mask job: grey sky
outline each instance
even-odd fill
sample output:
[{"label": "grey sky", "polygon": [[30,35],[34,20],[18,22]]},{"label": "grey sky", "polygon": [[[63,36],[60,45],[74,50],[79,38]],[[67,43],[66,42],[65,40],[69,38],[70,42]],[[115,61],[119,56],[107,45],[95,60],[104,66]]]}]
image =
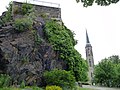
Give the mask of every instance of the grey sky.
[{"label": "grey sky", "polygon": [[[91,6],[93,7],[84,8],[80,3],[78,4],[74,1],[76,0],[43,0],[45,1],[57,3],[61,3],[60,4],[62,15],[62,19],[66,26],[70,29],[75,32],[76,36],[75,37],[78,41],[78,43],[75,48],[81,53],[83,58],[85,58],[85,46],[86,42],[85,33],[85,29],[87,29],[90,41],[93,47],[93,51],[95,64],[96,64],[102,59],[106,57],[108,57],[112,55],[120,55],[120,35],[120,13],[119,9],[120,7],[120,3],[115,4],[107,7],[103,7],[95,5]],[[10,0],[3,0],[1,4],[0,2],[0,14],[5,10],[6,4],[7,6]],[[18,1],[26,1],[24,0],[15,0]],[[33,0],[27,0],[31,2]],[[35,1],[34,3],[36,3]]]}]

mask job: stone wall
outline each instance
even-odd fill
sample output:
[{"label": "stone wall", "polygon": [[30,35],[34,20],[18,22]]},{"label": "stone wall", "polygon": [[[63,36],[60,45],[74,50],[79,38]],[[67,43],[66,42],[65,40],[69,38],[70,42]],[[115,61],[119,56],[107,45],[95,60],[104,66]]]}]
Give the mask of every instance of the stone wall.
[{"label": "stone wall", "polygon": [[[49,16],[49,18],[54,18],[61,19],[61,8],[55,7],[45,6],[32,4],[34,7],[35,5],[35,10],[36,10],[38,14],[47,14],[45,15]],[[14,5],[19,5],[17,6],[21,7],[23,3],[14,1],[13,4]]]}]

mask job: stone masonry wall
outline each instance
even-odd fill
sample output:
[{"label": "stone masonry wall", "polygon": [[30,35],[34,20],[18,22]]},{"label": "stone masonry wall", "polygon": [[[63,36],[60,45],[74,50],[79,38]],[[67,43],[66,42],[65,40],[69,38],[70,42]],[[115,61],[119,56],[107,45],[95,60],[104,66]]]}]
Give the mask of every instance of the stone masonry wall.
[{"label": "stone masonry wall", "polygon": [[[54,18],[61,19],[61,8],[53,7],[47,6],[37,5],[33,4],[31,5],[35,6],[35,11],[36,9],[37,13],[42,14],[47,14],[45,15],[49,16],[49,18]],[[14,1],[13,3],[14,5],[18,5],[19,7],[24,3]]]}]

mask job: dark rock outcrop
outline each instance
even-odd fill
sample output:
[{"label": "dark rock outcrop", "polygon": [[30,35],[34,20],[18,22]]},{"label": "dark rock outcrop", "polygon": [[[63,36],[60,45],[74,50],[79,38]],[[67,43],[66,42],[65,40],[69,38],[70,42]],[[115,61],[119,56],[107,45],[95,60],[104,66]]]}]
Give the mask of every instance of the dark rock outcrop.
[{"label": "dark rock outcrop", "polygon": [[[19,84],[24,80],[27,85],[32,85],[35,83],[38,85],[42,85],[42,76],[44,71],[47,70],[51,70],[56,68],[61,69],[65,69],[66,67],[65,61],[62,60],[58,58],[58,56],[59,54],[53,50],[52,46],[43,39],[44,35],[43,30],[44,24],[45,24],[43,20],[39,17],[37,20],[37,22],[34,26],[35,30],[36,28],[37,35],[39,35],[43,40],[43,42],[42,42],[38,45],[35,44],[34,36],[31,30],[26,31],[21,33],[16,33],[14,27],[13,29],[12,24],[10,24],[1,28],[0,31],[0,73],[4,73],[9,74],[12,78],[12,83],[15,84]],[[43,22],[40,22],[41,21]]]}]

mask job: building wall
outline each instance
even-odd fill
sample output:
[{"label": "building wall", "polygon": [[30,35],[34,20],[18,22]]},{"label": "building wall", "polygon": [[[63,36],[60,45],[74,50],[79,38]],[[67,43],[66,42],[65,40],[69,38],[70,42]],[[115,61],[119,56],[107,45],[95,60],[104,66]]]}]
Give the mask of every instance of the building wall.
[{"label": "building wall", "polygon": [[[36,10],[38,14],[47,14],[45,15],[49,16],[49,18],[57,18],[61,19],[61,8],[55,7],[45,6],[32,4],[34,7],[35,5],[35,10]],[[21,7],[23,3],[14,1],[13,4],[14,5],[19,5],[17,6]],[[38,3],[39,3],[39,2],[38,1]]]},{"label": "building wall", "polygon": [[89,79],[89,83],[92,83],[93,76],[94,68],[94,61],[93,57],[92,46],[87,46],[86,49],[86,59],[88,63],[89,68],[88,75]]}]

